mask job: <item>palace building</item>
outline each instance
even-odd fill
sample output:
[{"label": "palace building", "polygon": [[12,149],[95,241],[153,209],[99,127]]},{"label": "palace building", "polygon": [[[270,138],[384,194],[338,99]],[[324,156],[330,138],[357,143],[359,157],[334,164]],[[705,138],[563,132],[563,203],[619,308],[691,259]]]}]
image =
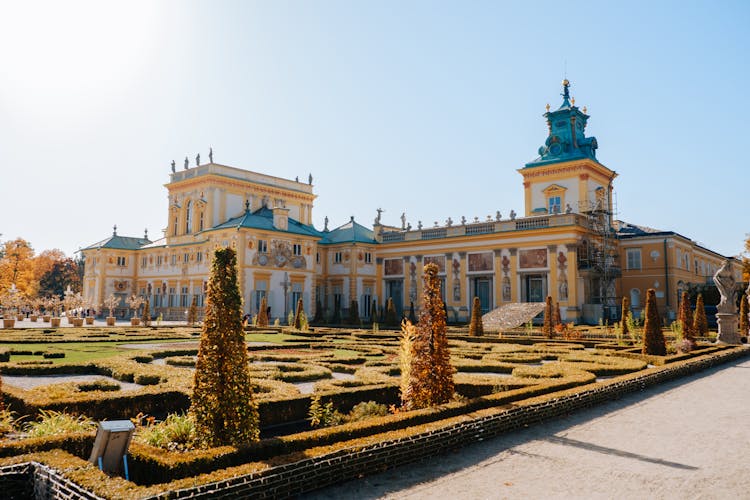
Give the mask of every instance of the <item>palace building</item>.
[{"label": "palace building", "polygon": [[[311,177],[306,184],[211,162],[176,172],[173,167],[167,187],[169,201],[166,231],[160,239],[118,236],[116,228],[110,237],[81,250],[85,260],[84,297],[99,305],[112,294],[121,299],[121,311],[126,310],[126,298],[134,294],[148,298],[153,314],[176,320],[183,319],[194,298],[201,308],[213,249],[229,246],[237,250],[239,280],[246,313],[257,314],[262,296],[267,298],[272,317],[284,319],[301,297],[308,315],[346,317],[355,300],[360,318],[369,319],[374,301],[380,308],[391,297],[400,313],[419,303],[422,265],[432,262],[439,266],[449,321],[467,322],[473,297],[479,296],[484,312],[512,302],[543,302],[548,294],[559,304],[564,321],[595,323],[617,319],[622,295],[629,296],[636,315],[643,307],[647,288],[656,288],[661,315],[673,320],[682,290],[693,284],[707,283],[726,258],[673,231],[661,231],[616,220],[613,211],[613,183],[618,174],[597,160],[597,139],[585,135],[589,115],[569,95],[569,81],[564,80],[561,107],[544,114],[549,133],[536,158],[517,170],[523,178],[525,213],[448,222],[443,226],[410,228],[403,217],[401,227],[383,225],[379,213],[370,229],[352,220],[334,229],[316,229],[311,222],[315,197]],[[738,283],[741,279],[741,264],[730,257]]]}]

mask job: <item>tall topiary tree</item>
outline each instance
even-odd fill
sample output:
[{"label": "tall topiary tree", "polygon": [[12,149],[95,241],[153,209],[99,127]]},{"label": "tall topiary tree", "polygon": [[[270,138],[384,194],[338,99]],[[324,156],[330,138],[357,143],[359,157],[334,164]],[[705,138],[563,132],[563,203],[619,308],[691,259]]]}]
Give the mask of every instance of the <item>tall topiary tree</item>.
[{"label": "tall topiary tree", "polygon": [[656,355],[666,355],[666,345],[661,326],[661,320],[658,311],[654,289],[648,289],[646,298],[645,309],[644,336],[644,342],[642,350],[643,354]]},{"label": "tall topiary tree", "polygon": [[392,297],[389,297],[387,301],[385,317],[385,322],[387,326],[395,326],[398,324],[398,320],[396,311],[394,303]]},{"label": "tall topiary tree", "polygon": [[628,296],[624,295],[622,299],[621,321],[621,325],[622,337],[625,338],[629,335],[628,318],[629,313],[630,315],[630,300]]},{"label": "tall topiary tree", "polygon": [[683,291],[680,304],[679,313],[679,320],[682,331],[682,335],[684,340],[690,343],[691,347],[695,345],[695,336],[693,326],[693,319],[690,304],[689,295],[687,291]]},{"label": "tall topiary tree", "polygon": [[748,297],[744,291],[741,297],[741,301],[739,311],[739,333],[741,337],[747,337],[750,326],[748,315]]},{"label": "tall topiary tree", "polygon": [[553,328],[558,328],[560,324],[561,326],[562,321],[561,317],[560,308],[559,302],[555,302],[555,305],[553,311]]},{"label": "tall topiary tree", "polygon": [[552,302],[552,297],[548,295],[546,299],[545,307],[544,311],[543,334],[548,338],[553,338],[554,329],[552,321],[552,309],[553,311]]},{"label": "tall topiary tree", "polygon": [[248,356],[242,324],[242,297],[237,283],[236,252],[230,248],[223,248],[215,251],[208,283],[206,298],[206,308],[196,367],[190,413],[195,420],[197,434],[201,444],[211,446],[238,445],[259,439],[259,420],[257,406],[253,398],[248,365]]},{"label": "tall topiary tree", "polygon": [[197,321],[197,298],[194,296],[188,311],[187,322],[189,326],[193,326]]},{"label": "tall topiary tree", "polygon": [[[450,354],[447,341],[445,317],[440,291],[439,267],[431,262],[424,267],[423,307],[416,330],[411,341],[411,362],[408,381],[402,381],[402,403],[405,409],[416,409],[446,403],[452,399],[454,392],[453,374],[455,370],[450,363]],[[409,330],[405,328],[405,337]]]},{"label": "tall topiary tree", "polygon": [[481,302],[479,297],[475,296],[472,303],[472,309],[471,320],[469,326],[469,336],[479,336],[483,335],[483,325],[481,311]]},{"label": "tall topiary tree", "polygon": [[694,332],[698,335],[705,337],[708,333],[708,324],[705,309],[704,300],[702,294],[698,294],[696,301],[696,308],[694,314],[693,320]]},{"label": "tall topiary tree", "polygon": [[352,300],[350,304],[349,319],[349,323],[352,325],[359,325],[360,323],[358,300]]},{"label": "tall topiary tree", "polygon": [[416,324],[417,320],[415,311],[414,302],[410,300],[410,306],[408,318],[409,320],[412,324]]},{"label": "tall topiary tree", "polygon": [[377,314],[378,309],[377,306],[377,300],[373,298],[371,306],[370,315],[370,323],[374,323],[378,321]]},{"label": "tall topiary tree", "polygon": [[304,313],[303,302],[302,298],[299,298],[297,302],[296,307],[293,325],[295,329],[300,330],[302,327],[302,321]]},{"label": "tall topiary tree", "polygon": [[149,301],[147,298],[144,303],[141,320],[142,324],[147,327],[150,326],[151,318]]},{"label": "tall topiary tree", "polygon": [[261,299],[260,305],[258,313],[256,320],[256,327],[268,327],[269,324],[267,300],[264,295]]}]

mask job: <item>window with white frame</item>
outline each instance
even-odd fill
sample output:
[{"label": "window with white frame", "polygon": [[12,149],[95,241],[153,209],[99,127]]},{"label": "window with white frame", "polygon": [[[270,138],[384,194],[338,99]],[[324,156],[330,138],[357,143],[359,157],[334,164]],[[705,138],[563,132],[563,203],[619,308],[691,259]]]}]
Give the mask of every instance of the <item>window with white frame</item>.
[{"label": "window with white frame", "polygon": [[641,270],[641,248],[629,248],[626,250],[627,262],[627,270]]},{"label": "window with white frame", "polygon": [[300,244],[293,244],[293,255],[298,256],[302,255],[302,245]]},{"label": "window with white frame", "polygon": [[372,256],[371,252],[365,252],[364,257],[364,259],[365,263],[370,264],[372,263]]},{"label": "window with white frame", "polygon": [[116,258],[117,266],[124,267],[127,265],[126,262],[126,257],[123,256],[119,256]]},{"label": "window with white frame", "polygon": [[196,262],[202,262],[203,259],[203,255],[202,251],[199,250],[196,254]]},{"label": "window with white frame", "polygon": [[263,253],[267,253],[267,241],[265,240],[258,240],[258,252]]},{"label": "window with white frame", "polygon": [[341,263],[342,261],[342,253],[340,252],[335,252],[334,255],[334,263]]},{"label": "window with white frame", "polygon": [[550,214],[556,214],[561,212],[561,196],[549,196],[548,199],[548,210]]}]

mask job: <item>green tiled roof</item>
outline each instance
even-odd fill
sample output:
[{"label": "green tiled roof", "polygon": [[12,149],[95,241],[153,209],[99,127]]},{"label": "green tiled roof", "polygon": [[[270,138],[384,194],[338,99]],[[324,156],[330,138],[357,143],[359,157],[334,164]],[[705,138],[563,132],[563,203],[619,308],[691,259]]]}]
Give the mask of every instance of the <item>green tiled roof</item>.
[{"label": "green tiled roof", "polygon": [[114,234],[108,238],[82,249],[83,250],[98,249],[102,248],[128,250],[136,250],[147,244],[151,243],[151,241],[145,238],[139,238],[122,236]]},{"label": "green tiled roof", "polygon": [[376,244],[373,231],[355,222],[353,216],[349,222],[329,232],[322,233],[323,239],[318,243],[323,244],[332,244],[354,242]]},{"label": "green tiled roof", "polygon": [[254,212],[246,211],[243,215],[231,219],[219,225],[212,227],[206,231],[210,231],[224,229],[231,229],[248,228],[265,230],[283,232],[308,236],[320,237],[323,235],[311,225],[303,224],[293,218],[288,218],[288,228],[284,231],[273,226],[273,211],[265,207],[263,207]]}]

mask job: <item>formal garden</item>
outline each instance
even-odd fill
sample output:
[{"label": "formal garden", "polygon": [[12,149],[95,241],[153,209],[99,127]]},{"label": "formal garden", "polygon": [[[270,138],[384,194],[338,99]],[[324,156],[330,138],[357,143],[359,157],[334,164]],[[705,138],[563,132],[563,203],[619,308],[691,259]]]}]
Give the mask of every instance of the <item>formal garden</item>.
[{"label": "formal garden", "polygon": [[[694,315],[686,306],[675,324],[663,329],[650,291],[643,325],[633,319],[624,302],[622,325],[583,327],[562,324],[554,304],[548,298],[541,326],[529,324],[501,333],[485,331],[478,313],[469,325],[447,328],[435,268],[425,265],[421,313],[414,323],[406,320],[400,329],[310,327],[300,307],[288,326],[268,326],[262,317],[243,327],[232,250],[216,253],[208,291],[208,306],[202,326],[89,326],[3,330],[0,345],[3,409],[0,413],[0,481],[8,495],[22,497],[35,488],[62,488],[76,498],[171,498],[223,494],[285,497],[416,460],[585,407],[748,354],[746,347],[714,344],[700,307]],[[127,454],[127,468],[104,473],[91,458],[98,421],[129,420],[136,427]]]}]

